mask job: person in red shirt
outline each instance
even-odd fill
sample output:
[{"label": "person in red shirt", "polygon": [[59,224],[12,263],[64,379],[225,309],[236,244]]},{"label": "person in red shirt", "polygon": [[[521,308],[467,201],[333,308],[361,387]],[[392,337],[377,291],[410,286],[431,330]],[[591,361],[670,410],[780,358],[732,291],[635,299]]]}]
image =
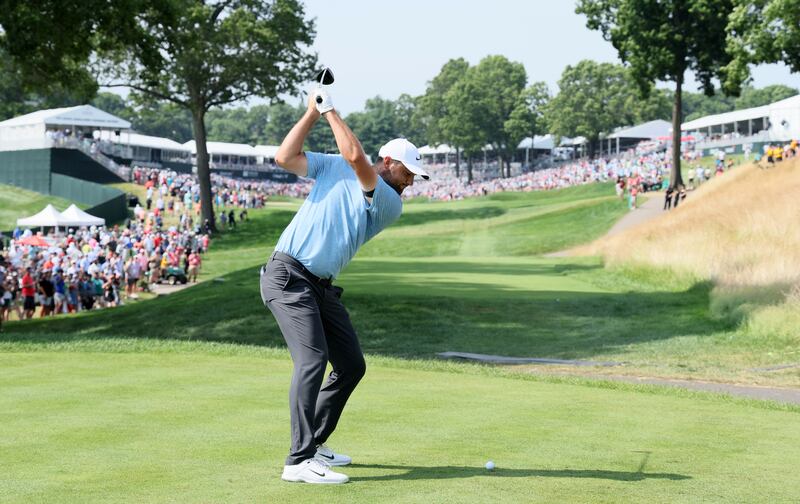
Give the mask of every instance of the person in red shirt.
[{"label": "person in red shirt", "polygon": [[32,318],[35,310],[35,301],[34,297],[36,292],[35,286],[35,282],[31,274],[31,268],[28,267],[25,274],[22,279],[21,288],[21,292],[24,300],[24,304],[23,306],[25,318],[30,319]]}]

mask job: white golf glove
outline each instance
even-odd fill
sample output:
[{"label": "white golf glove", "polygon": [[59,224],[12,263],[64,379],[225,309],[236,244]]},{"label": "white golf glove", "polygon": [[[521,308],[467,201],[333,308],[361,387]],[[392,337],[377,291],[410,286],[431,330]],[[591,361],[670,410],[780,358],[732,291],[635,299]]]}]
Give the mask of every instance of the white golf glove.
[{"label": "white golf glove", "polygon": [[333,103],[331,98],[327,91],[321,88],[315,90],[313,94],[317,110],[320,114],[324,114],[334,109]]}]

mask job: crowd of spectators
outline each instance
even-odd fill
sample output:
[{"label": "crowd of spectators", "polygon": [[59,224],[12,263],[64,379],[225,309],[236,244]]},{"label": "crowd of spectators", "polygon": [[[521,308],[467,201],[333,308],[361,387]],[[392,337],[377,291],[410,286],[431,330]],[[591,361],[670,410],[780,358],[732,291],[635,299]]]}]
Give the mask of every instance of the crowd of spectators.
[{"label": "crowd of spectators", "polygon": [[7,320],[13,311],[20,318],[32,318],[37,311],[41,317],[117,306],[137,297],[140,290],[151,290],[154,285],[173,276],[187,276],[189,281],[196,281],[202,264],[202,256],[208,249],[211,238],[198,227],[192,229],[162,228],[146,219],[135,219],[123,226],[70,229],[65,233],[46,236],[36,235],[49,245],[27,245],[33,235],[30,230],[15,229],[9,246],[0,253],[0,320]]}]

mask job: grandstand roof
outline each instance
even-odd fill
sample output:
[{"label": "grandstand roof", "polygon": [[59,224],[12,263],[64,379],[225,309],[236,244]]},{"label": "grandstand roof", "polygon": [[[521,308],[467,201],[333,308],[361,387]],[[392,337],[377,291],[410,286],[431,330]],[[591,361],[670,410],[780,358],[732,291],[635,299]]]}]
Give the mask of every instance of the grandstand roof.
[{"label": "grandstand roof", "polygon": [[[252,146],[247,144],[240,144],[221,142],[207,142],[207,149],[210,154],[221,154],[243,156],[258,156],[259,152]],[[194,140],[190,140],[182,145],[189,149],[192,154],[196,154],[196,148]]]},{"label": "grandstand roof", "polygon": [[[535,135],[533,142],[533,148],[535,149],[552,150],[554,147],[554,140],[552,135],[549,134],[544,136]],[[517,149],[526,149],[531,148],[531,138],[527,137],[519,143]]]},{"label": "grandstand roof", "polygon": [[125,145],[144,147],[148,148],[175,151],[181,151],[188,152],[187,147],[169,138],[144,135],[132,132],[121,132],[119,136],[114,135],[111,131],[107,131],[100,134],[101,139]]},{"label": "grandstand roof", "polygon": [[6,127],[17,126],[27,126],[41,124],[49,126],[86,126],[101,129],[129,129],[131,124],[127,121],[89,105],[81,105],[79,106],[41,110],[0,122],[0,126]]},{"label": "grandstand roof", "polygon": [[450,154],[455,150],[447,144],[441,144],[435,147],[428,145],[423,146],[418,149],[421,155],[444,154]]},{"label": "grandstand roof", "polygon": [[275,158],[276,155],[279,148],[279,146],[265,145],[256,145],[254,148],[258,155],[268,158]]},{"label": "grandstand roof", "polygon": [[800,109],[800,95],[796,95],[767,105],[706,116],[682,124],[680,128],[684,131],[691,131],[718,125],[769,117],[771,112],[783,109]]},{"label": "grandstand roof", "polygon": [[627,128],[622,129],[614,132],[607,137],[612,139],[619,138],[650,139],[656,139],[660,137],[667,136],[671,130],[671,123],[664,120],[655,120]]}]

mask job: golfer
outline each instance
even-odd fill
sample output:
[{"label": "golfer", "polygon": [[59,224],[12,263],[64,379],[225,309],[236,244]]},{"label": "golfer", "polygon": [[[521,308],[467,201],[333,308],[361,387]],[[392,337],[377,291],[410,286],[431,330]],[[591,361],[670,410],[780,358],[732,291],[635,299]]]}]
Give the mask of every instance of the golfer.
[{"label": "golfer", "polygon": [[[289,349],[294,366],[290,390],[291,447],[281,478],[287,481],[315,483],[346,483],[349,477],[331,470],[331,466],[342,466],[351,463],[351,457],[333,452],[325,443],[335,429],[346,402],[365,372],[365,363],[358,339],[345,308],[340,300],[343,290],[331,284],[362,245],[396,220],[402,212],[401,192],[413,183],[415,174],[427,179],[428,175],[420,166],[420,156],[416,147],[405,139],[393,139],[380,148],[378,162],[370,165],[359,141],[337,113],[327,92],[320,89],[311,94],[306,112],[285,138],[276,155],[276,163],[289,172],[316,180],[313,189],[293,219],[282,234],[267,264],[262,267],[260,283],[262,300],[275,317]],[[303,151],[303,144],[308,134],[321,115],[329,122],[341,155],[328,155]],[[332,364],[332,371],[322,387],[327,362]]]}]

